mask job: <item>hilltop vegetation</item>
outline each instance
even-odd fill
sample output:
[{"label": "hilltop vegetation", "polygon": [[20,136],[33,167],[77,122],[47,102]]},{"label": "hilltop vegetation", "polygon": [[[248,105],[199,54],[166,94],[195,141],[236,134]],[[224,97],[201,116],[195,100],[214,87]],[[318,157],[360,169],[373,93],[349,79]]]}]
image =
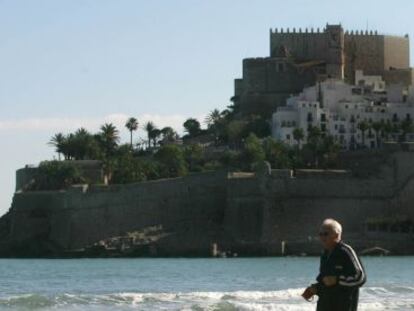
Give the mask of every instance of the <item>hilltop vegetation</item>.
[{"label": "hilltop vegetation", "polygon": [[[56,149],[60,161],[43,162],[40,166],[42,175],[37,178],[33,189],[62,188],[83,180],[75,169],[66,169],[72,160],[99,160],[103,162],[105,174],[109,183],[119,184],[183,176],[190,173],[226,169],[236,171],[251,171],[256,163],[266,161],[270,163],[272,168],[334,168],[338,166],[337,160],[340,148],[332,137],[324,135],[318,127],[310,127],[306,145],[303,142],[305,138],[302,129],[295,129],[293,137],[297,142],[297,146],[291,147],[270,137],[270,124],[260,116],[251,116],[239,119],[233,106],[223,111],[213,110],[204,120],[206,128],[202,128],[200,121],[194,118],[187,119],[183,125],[185,133],[181,138],[171,127],[158,128],[152,121],[141,125],[137,119],[131,117],[124,126],[130,133],[130,140],[126,143],[121,142],[118,129],[111,123],[102,125],[99,132],[91,133],[83,128],[68,134],[58,133],[52,137],[49,143]],[[140,128],[146,131],[146,137],[137,144],[133,134]]]},{"label": "hilltop vegetation", "polygon": [[[201,122],[194,118],[187,119],[183,124],[185,133],[181,138],[172,127],[159,128],[151,121],[141,125],[136,118],[129,118],[124,126],[130,133],[130,139],[128,143],[121,143],[119,130],[111,123],[103,124],[98,133],[90,133],[83,127],[69,134],[56,133],[48,143],[55,148],[59,161],[42,162],[40,172],[44,175],[59,175],[74,160],[99,160],[103,162],[105,173],[111,183],[118,184],[157,179],[183,176],[189,173],[215,170],[230,167],[234,169],[242,168],[246,169],[250,166],[245,160],[241,161],[244,145],[249,146],[250,141],[256,141],[260,144],[259,138],[270,136],[270,127],[267,121],[257,116],[242,120],[236,120],[234,116],[236,112],[230,107],[224,111],[214,110],[208,115],[204,121],[206,128],[202,128]],[[61,186],[67,185],[71,180],[75,181],[76,169],[73,169],[66,177],[62,175],[62,180],[56,183]],[[50,179],[42,175],[34,188],[48,188],[46,181]],[[140,140],[134,139],[134,134],[139,129],[144,129],[146,137]],[[252,153],[247,147],[247,153]]]}]

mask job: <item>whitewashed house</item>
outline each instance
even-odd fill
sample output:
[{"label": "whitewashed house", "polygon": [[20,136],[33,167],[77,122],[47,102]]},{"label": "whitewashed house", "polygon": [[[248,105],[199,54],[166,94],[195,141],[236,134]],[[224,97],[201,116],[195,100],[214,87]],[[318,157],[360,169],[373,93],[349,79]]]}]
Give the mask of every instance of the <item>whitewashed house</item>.
[{"label": "whitewashed house", "polygon": [[[305,137],[302,143],[306,143],[309,127],[318,127],[324,135],[330,135],[345,149],[351,149],[364,147],[369,148],[377,148],[384,136],[384,130],[376,134],[374,123],[381,122],[389,127],[399,124],[405,120],[412,120],[414,116],[414,88],[406,89],[398,85],[387,87],[381,77],[373,76],[364,76],[362,72],[356,71],[356,85],[350,85],[341,80],[328,80],[315,86],[304,89],[302,93],[287,100],[286,106],[278,108],[272,119],[272,134],[274,138],[290,145],[297,145],[293,133],[296,127],[302,129]],[[400,130],[387,135],[387,140],[398,140],[401,135]],[[368,129],[363,132],[358,128],[361,123],[368,124]],[[409,132],[406,136],[406,140],[414,140],[414,134]]]}]

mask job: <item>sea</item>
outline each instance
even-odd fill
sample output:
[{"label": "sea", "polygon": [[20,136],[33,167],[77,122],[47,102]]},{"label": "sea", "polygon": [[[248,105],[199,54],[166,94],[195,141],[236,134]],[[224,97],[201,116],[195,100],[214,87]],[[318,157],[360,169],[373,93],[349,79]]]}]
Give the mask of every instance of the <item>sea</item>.
[{"label": "sea", "polygon": [[[214,311],[255,310],[279,310],[300,311],[315,310],[316,302],[308,302],[299,297],[305,286],[313,282],[318,270],[319,258],[297,257],[287,258],[239,258],[205,259],[46,259],[0,259],[0,310],[173,310]],[[414,310],[414,257],[368,257],[362,259],[368,273],[368,283],[361,289],[360,310]]]}]

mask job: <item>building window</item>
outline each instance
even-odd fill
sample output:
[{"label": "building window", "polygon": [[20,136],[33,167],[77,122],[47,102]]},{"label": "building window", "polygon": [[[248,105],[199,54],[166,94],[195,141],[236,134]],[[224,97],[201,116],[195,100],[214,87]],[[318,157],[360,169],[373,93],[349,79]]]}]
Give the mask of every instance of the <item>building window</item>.
[{"label": "building window", "polygon": [[286,137],[287,140],[290,140],[290,134],[287,134]]},{"label": "building window", "polygon": [[395,112],[393,115],[393,122],[398,122],[399,120],[398,116]]}]

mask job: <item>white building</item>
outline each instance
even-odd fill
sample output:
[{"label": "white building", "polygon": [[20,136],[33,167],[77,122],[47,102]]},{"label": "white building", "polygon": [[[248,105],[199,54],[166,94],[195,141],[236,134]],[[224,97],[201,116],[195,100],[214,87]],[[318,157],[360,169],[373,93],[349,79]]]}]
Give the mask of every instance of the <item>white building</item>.
[{"label": "white building", "polygon": [[[324,135],[330,135],[345,149],[351,149],[364,147],[375,148],[384,137],[384,131],[377,133],[372,125],[378,122],[386,123],[388,128],[396,128],[396,124],[400,125],[402,121],[414,119],[414,89],[406,90],[399,86],[387,87],[381,77],[371,76],[364,76],[362,72],[356,71],[356,77],[357,85],[350,85],[340,80],[328,80],[315,86],[304,89],[302,93],[287,100],[286,106],[278,108],[273,115],[272,126],[272,133],[273,137],[290,145],[297,144],[293,136],[295,128],[302,129],[305,137],[302,143],[306,143],[309,127],[318,127]],[[399,130],[392,133],[387,133],[387,140],[398,140],[401,135]],[[363,134],[358,125],[364,122],[370,126]],[[407,140],[414,140],[413,132],[406,135]]]}]

